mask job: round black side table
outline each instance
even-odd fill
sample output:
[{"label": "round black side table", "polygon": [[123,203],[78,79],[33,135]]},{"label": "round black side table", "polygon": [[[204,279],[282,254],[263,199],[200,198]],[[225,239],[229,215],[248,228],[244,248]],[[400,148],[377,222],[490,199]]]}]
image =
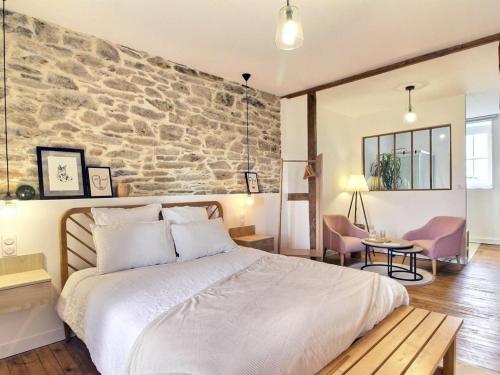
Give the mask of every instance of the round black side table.
[{"label": "round black side table", "polygon": [[[368,239],[364,239],[361,241],[365,246],[365,265],[361,267],[361,271],[362,270],[369,267],[376,266],[387,266],[387,273],[389,277],[398,279],[391,274],[397,272],[393,269],[403,272],[410,272],[406,267],[396,266],[392,264],[392,251],[402,251],[410,249],[414,247],[412,242],[406,240],[400,239],[388,239],[384,242],[377,241]],[[379,263],[368,264],[368,255],[370,247],[378,248],[387,249],[387,264]]]},{"label": "round black side table", "polygon": [[[392,278],[399,280],[406,281],[419,281],[423,279],[423,276],[417,272],[416,261],[417,254],[421,253],[423,250],[422,248],[414,246],[414,247],[406,249],[388,249],[389,256],[388,258],[389,264],[388,275]],[[392,261],[394,253],[404,254],[409,256],[409,268],[406,268],[398,266],[393,266]],[[409,274],[413,277],[408,278],[399,276],[393,274],[399,274]],[[398,268],[395,270],[392,268]]]}]

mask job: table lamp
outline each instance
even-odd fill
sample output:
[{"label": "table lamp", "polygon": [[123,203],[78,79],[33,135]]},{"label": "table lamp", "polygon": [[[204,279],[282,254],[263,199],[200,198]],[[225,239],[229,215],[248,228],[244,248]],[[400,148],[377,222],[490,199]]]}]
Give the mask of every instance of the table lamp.
[{"label": "table lamp", "polygon": [[350,175],[347,185],[346,191],[352,192],[352,196],[351,200],[348,215],[349,219],[352,209],[353,203],[354,201],[354,224],[357,225],[357,206],[358,198],[359,196],[364,217],[365,225],[366,225],[365,229],[368,230],[368,224],[366,214],[362,197],[361,192],[365,192],[369,191],[369,189],[364,175]]}]

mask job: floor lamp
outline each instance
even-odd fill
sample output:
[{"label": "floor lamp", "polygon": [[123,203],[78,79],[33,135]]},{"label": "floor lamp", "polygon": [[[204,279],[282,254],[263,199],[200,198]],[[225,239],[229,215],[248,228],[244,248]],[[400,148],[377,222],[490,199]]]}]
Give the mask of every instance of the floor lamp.
[{"label": "floor lamp", "polygon": [[352,209],[353,203],[354,201],[354,225],[357,225],[357,216],[358,196],[360,201],[363,213],[365,223],[366,227],[365,228],[368,232],[369,230],[366,213],[361,193],[369,191],[369,189],[364,175],[350,175],[347,186],[346,190],[352,192],[352,196],[351,200],[348,215],[349,219]]}]

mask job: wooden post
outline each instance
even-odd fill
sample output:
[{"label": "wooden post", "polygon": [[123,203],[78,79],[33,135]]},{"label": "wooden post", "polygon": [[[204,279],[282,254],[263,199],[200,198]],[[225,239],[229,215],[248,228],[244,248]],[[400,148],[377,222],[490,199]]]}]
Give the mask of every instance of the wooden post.
[{"label": "wooden post", "polygon": [[282,224],[283,192],[283,175],[284,163],[282,158],[280,161],[280,184],[279,188],[280,192],[280,205],[279,212],[280,216],[279,219],[278,236],[277,249],[277,253],[280,254],[281,252],[281,238]]},{"label": "wooden post", "polygon": [[442,374],[445,375],[455,375],[456,373],[456,337],[455,337],[449,347],[443,358],[443,369]]},{"label": "wooden post", "polygon": [[[315,160],[317,155],[317,125],[316,114],[317,110],[316,97],[316,92],[311,92],[307,94],[307,122],[308,160]],[[309,227],[310,249],[316,249],[317,245],[316,240],[316,226],[317,228],[316,217],[317,214],[316,209],[316,178],[309,178],[308,181],[309,207]],[[314,167],[316,171],[316,166],[314,166]]]}]

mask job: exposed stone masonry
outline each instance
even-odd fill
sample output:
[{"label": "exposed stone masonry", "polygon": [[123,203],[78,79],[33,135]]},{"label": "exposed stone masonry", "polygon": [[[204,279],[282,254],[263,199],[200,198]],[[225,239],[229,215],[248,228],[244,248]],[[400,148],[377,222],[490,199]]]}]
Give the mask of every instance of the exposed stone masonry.
[{"label": "exposed stone masonry", "polygon": [[[7,13],[7,58],[9,137],[12,184],[14,188],[22,182],[38,188],[35,146],[84,148],[87,165],[111,166],[114,184],[120,181],[130,182],[132,195],[197,194],[244,192],[246,188],[243,173],[246,169],[245,120],[246,104],[242,85],[139,51],[76,32],[17,13]],[[265,192],[277,192],[279,187],[280,131],[280,99],[272,94],[250,89],[250,136],[251,168],[258,173],[261,190]],[[0,160],[0,191],[5,191],[5,166],[3,151]],[[4,143],[3,133],[0,142]]]}]

